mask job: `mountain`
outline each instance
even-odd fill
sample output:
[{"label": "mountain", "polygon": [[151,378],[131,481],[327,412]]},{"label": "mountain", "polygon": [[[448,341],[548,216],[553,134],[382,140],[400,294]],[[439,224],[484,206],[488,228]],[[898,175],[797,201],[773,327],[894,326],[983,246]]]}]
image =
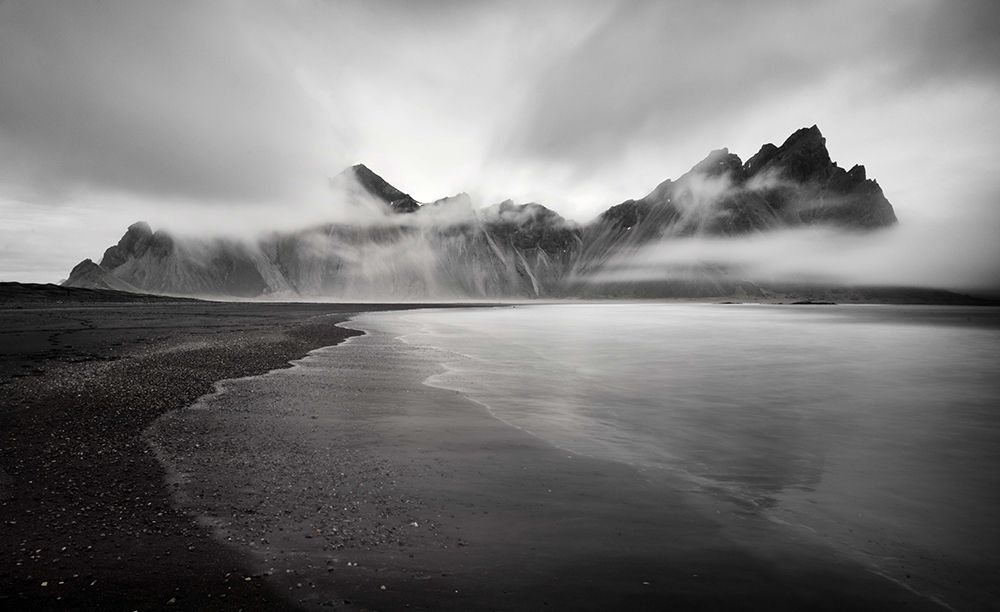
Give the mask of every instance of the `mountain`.
[{"label": "mountain", "polygon": [[268,266],[260,251],[253,245],[233,240],[217,240],[206,242],[191,240],[176,240],[162,230],[154,232],[146,222],[139,222],[130,226],[117,244],[107,249],[98,265],[86,260],[74,268],[64,285],[73,287],[104,288],[127,290],[169,295],[204,295],[256,297],[274,289],[261,274]]},{"label": "mountain", "polygon": [[385,202],[392,211],[398,213],[411,213],[417,211],[421,205],[408,194],[402,192],[387,182],[363,164],[358,164],[351,167],[353,177],[362,188],[374,197]]},{"label": "mountain", "polygon": [[89,259],[85,259],[72,269],[69,278],[73,280],[72,284],[68,280],[62,283],[66,286],[72,287],[142,293],[138,288],[112,274],[110,270],[95,263]]},{"label": "mountain", "polygon": [[815,126],[796,131],[779,147],[768,143],[745,163],[726,149],[714,151],[676,181],[666,180],[640,200],[628,200],[605,211],[590,228],[592,241],[601,233],[617,233],[619,239],[627,231],[631,242],[642,242],[667,236],[682,236],[696,234],[729,235],[777,229],[783,227],[820,224],[855,230],[871,230],[895,224],[898,220],[876,181],[867,179],[864,167],[859,165],[847,171],[831,161],[819,129]]},{"label": "mountain", "polygon": [[[734,236],[794,227],[822,226],[851,231],[871,231],[898,223],[893,209],[876,181],[867,179],[864,167],[857,164],[848,172],[831,161],[821,131],[815,125],[795,132],[779,147],[769,143],[744,163],[726,148],[714,151],[677,180],[665,180],[643,198],[625,201],[610,208],[585,228],[582,241],[585,247],[574,268],[575,276],[587,276],[607,266],[610,261],[626,257],[648,243],[692,236]],[[671,290],[651,284],[630,290],[643,295],[650,291],[656,294],[728,295],[739,288],[715,285],[719,276],[708,269],[678,271],[680,277],[696,279],[695,287],[670,278]]]},{"label": "mountain", "polygon": [[765,291],[752,282],[736,280],[725,270],[700,265],[668,273],[653,281],[592,281],[648,245],[693,236],[735,236],[796,227],[819,226],[857,232],[876,230],[898,222],[878,183],[867,178],[863,165],[844,170],[831,160],[818,127],[798,129],[779,146],[767,144],[745,162],[726,149],[715,150],[680,178],[664,181],[645,196],[612,206],[589,224],[580,225],[539,204],[502,203],[476,211],[466,193],[423,204],[359,163],[330,180],[336,196],[368,215],[355,224],[333,223],[289,233],[274,233],[253,241],[175,238],[142,222],[131,225],[117,245],[108,248],[99,264],[86,260],[74,268],[64,285],[181,295],[233,297],[376,299],[645,296],[669,295],[714,296]]}]

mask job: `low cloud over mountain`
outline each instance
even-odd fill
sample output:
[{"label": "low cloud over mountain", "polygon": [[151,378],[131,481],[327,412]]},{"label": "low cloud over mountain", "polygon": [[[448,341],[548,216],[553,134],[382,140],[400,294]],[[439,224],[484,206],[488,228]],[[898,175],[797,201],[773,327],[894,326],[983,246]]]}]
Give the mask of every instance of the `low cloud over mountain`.
[{"label": "low cloud over mountain", "polygon": [[[867,240],[882,240],[870,233],[896,225],[896,214],[876,181],[868,178],[862,165],[846,170],[832,161],[818,127],[798,129],[779,146],[767,144],[745,162],[726,149],[716,150],[676,180],[665,180],[646,196],[616,204],[587,224],[570,221],[542,205],[509,202],[476,210],[466,193],[423,204],[359,163],[329,181],[340,208],[353,211],[351,223],[338,221],[289,232],[275,232],[253,239],[174,236],[142,222],[131,225],[118,244],[107,249],[99,264],[88,260],[75,267],[65,285],[110,288],[170,294],[259,298],[420,299],[634,296],[671,295],[707,296],[766,291],[767,284],[810,281],[810,274],[825,279],[822,270],[754,266],[753,258],[742,256],[734,262],[732,244],[780,242],[791,232],[819,232],[832,236],[868,236]],[[774,254],[779,259],[796,259],[798,251]],[[685,257],[663,256],[680,247]],[[692,250],[690,244],[715,245]]]}]

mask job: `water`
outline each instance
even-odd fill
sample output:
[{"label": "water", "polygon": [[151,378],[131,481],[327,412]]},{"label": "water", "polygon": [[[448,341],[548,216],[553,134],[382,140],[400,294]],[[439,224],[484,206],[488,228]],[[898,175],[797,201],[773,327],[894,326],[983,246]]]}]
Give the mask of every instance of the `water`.
[{"label": "water", "polygon": [[813,539],[947,605],[971,602],[974,607],[992,599],[1000,561],[1000,528],[994,514],[1000,506],[1000,327],[996,310],[950,307],[847,306],[809,307],[652,304],[575,304],[527,306],[499,309],[433,310],[362,315],[349,326],[390,335],[439,357],[443,372],[426,379],[426,384],[463,393],[503,421],[574,453],[627,463],[654,477],[658,472],[679,478],[691,495],[725,498],[745,511]]}]

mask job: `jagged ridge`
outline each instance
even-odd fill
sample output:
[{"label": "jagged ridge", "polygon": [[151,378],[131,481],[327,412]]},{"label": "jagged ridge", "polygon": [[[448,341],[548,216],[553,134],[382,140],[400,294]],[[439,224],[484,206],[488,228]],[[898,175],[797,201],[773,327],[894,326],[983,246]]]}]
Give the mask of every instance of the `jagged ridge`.
[{"label": "jagged ridge", "polygon": [[509,201],[475,212],[465,193],[423,205],[360,163],[330,181],[380,203],[393,222],[361,226],[335,224],[272,236],[253,243],[228,240],[180,241],[141,222],[131,225],[118,244],[107,249],[99,265],[88,260],[75,267],[65,285],[109,288],[170,294],[257,297],[325,296],[346,299],[376,299],[491,297],[525,297],[549,295],[728,295],[735,289],[706,270],[697,271],[697,281],[666,278],[637,287],[597,287],[573,281],[652,241],[692,235],[733,235],[806,225],[825,225],[864,232],[896,223],[895,213],[876,182],[867,178],[863,165],[846,171],[830,160],[820,129],[814,126],[796,131],[780,146],[766,144],[745,163],[725,148],[713,152],[678,179],[664,181],[644,197],[613,206],[583,227],[538,204],[516,205]]}]

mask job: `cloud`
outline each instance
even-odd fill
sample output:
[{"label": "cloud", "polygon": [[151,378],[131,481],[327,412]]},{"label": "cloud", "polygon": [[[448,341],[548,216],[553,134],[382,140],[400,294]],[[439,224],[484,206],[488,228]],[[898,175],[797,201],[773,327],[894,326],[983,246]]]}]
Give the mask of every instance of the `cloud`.
[{"label": "cloud", "polygon": [[1000,153],[1000,135],[993,116],[1000,99],[996,2],[798,2],[779,0],[764,3],[627,1],[477,2],[338,1],[70,2],[36,0],[0,2],[0,217],[31,224],[43,237],[29,244],[0,227],[0,276],[55,279],[76,261],[39,268],[47,243],[68,241],[93,254],[138,217],[171,229],[209,233],[223,228],[246,233],[336,219],[345,210],[326,180],[354,162],[365,163],[423,202],[466,190],[478,207],[509,198],[542,203],[579,222],[626,198],[642,196],[665,178],[677,177],[710,149],[727,146],[747,158],[765,141],[779,141],[801,126],[819,123],[842,165],[864,163],[883,186],[903,222],[938,215],[937,203],[947,199],[961,215],[978,215],[982,226],[998,221],[976,187]]},{"label": "cloud", "polygon": [[[596,283],[642,282],[697,279],[708,270],[724,278],[765,283],[810,283],[876,286],[931,287],[965,291],[997,292],[996,262],[1000,260],[1000,244],[984,239],[991,231],[955,222],[936,226],[897,226],[890,229],[860,234],[819,227],[790,229],[735,237],[699,237],[668,238],[616,256],[600,270],[579,279]],[[980,239],[970,241],[970,235]]]},{"label": "cloud", "polygon": [[8,162],[0,166],[0,183],[7,193],[55,203],[69,200],[88,190],[125,192],[141,198],[187,199],[205,204],[246,205],[321,197],[326,176],[363,161],[390,175],[405,176],[408,189],[429,200],[474,186],[499,126],[513,123],[507,112],[545,60],[538,57],[543,51],[557,55],[602,14],[601,3],[580,3],[574,11],[555,5],[527,11],[527,5],[500,8],[490,3],[320,2],[152,2],[68,3],[44,0],[0,4],[0,155]]},{"label": "cloud", "polygon": [[60,200],[79,190],[123,191],[146,197],[187,197],[205,200],[269,200],[285,194],[297,182],[322,177],[311,152],[322,123],[318,108],[299,94],[294,71],[283,56],[270,50],[268,36],[255,25],[252,12],[241,13],[221,3],[83,3],[13,2],[0,6],[0,78],[0,155],[15,162],[0,169],[6,182],[25,182],[43,198]]},{"label": "cloud", "polygon": [[[601,284],[715,280],[749,281],[771,286],[790,283],[814,283],[823,285],[929,287],[994,294],[1000,290],[1000,244],[995,239],[996,225],[982,225],[982,218],[997,218],[995,212],[925,217],[877,230],[861,231],[831,226],[797,226],[733,235],[717,235],[703,231],[708,222],[726,214],[725,204],[762,191],[781,190],[798,212],[838,205],[827,193],[819,200],[813,185],[796,183],[778,172],[763,173],[742,184],[733,182],[730,172],[710,176],[696,170],[673,184],[672,204],[680,214],[666,232],[652,240],[617,250],[608,259],[583,269],[576,277],[578,281]],[[953,205],[966,212],[994,206],[1000,187],[996,178],[991,183],[963,188],[961,198],[972,196],[979,201],[942,201],[941,207]]]},{"label": "cloud", "polygon": [[985,78],[997,83],[1000,45],[992,31],[999,18],[995,2],[936,3],[884,2],[874,6],[869,2],[802,3],[796,2],[734,3],[713,0],[697,2],[627,2],[559,63],[555,61],[541,77],[533,95],[525,101],[523,119],[510,144],[540,160],[572,158],[583,174],[617,156],[627,155],[637,141],[658,141],[667,148],[703,131],[706,120],[730,130],[746,110],[764,104],[781,109],[790,92],[810,90],[846,72],[865,84],[865,95],[880,97],[900,94],[899,88]]}]

